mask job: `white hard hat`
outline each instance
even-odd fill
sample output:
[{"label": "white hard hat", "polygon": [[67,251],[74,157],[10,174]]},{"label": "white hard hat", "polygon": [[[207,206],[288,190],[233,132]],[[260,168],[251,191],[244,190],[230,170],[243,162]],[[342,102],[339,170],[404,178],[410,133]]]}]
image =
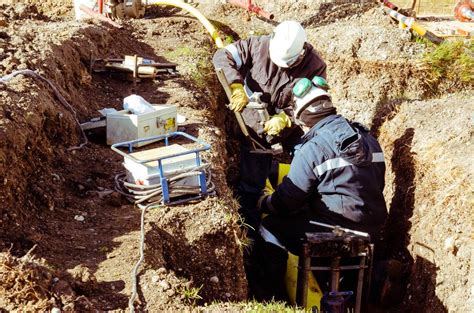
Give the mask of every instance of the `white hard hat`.
[{"label": "white hard hat", "polygon": [[307,38],[306,34],[302,26],[297,21],[284,21],[275,28],[271,39],[269,49],[270,57],[273,63],[280,67],[287,68],[291,66],[296,61],[303,51],[305,42],[306,42]]},{"label": "white hard hat", "polygon": [[331,100],[329,93],[325,90],[316,86],[312,86],[311,90],[302,97],[294,97],[295,101],[295,118],[299,118],[302,112],[307,109],[313,113],[316,113],[316,111],[329,109],[333,107],[332,102],[324,102],[323,106],[319,107],[309,107],[312,102],[319,99],[323,97]]}]

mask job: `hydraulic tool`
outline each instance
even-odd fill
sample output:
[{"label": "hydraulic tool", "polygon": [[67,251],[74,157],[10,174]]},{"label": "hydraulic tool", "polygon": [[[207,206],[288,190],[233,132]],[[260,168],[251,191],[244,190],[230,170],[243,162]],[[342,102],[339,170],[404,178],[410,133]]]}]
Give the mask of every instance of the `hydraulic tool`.
[{"label": "hydraulic tool", "polygon": [[[245,137],[249,140],[252,145],[252,153],[280,154],[283,150],[280,143],[274,143],[274,139],[273,136],[266,135],[263,130],[266,121],[270,119],[267,109],[267,104],[261,101],[260,97],[263,94],[259,92],[255,92],[249,98],[249,102],[242,112],[234,112],[240,128]],[[231,99],[231,90],[224,73],[221,68],[216,69],[217,76],[224,89],[229,100]]]}]

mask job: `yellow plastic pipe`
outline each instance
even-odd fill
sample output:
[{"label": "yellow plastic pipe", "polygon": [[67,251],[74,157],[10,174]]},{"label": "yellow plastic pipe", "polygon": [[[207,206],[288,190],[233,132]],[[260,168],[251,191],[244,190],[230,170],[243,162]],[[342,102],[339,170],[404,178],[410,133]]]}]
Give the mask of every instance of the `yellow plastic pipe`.
[{"label": "yellow plastic pipe", "polygon": [[164,5],[178,7],[185,10],[198,19],[201,23],[207,30],[210,34],[215,43],[218,48],[223,48],[224,45],[216,29],[209,20],[196,9],[192,6],[188,4],[178,0],[175,1],[171,0],[164,1],[160,0],[148,0],[148,5]]}]

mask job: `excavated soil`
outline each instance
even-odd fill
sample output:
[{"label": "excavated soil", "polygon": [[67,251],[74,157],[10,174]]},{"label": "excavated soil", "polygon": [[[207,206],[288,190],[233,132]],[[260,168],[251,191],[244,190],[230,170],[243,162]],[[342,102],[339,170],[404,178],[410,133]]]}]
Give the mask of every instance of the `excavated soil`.
[{"label": "excavated soil", "polygon": [[[145,260],[139,272],[139,310],[184,310],[216,300],[226,302],[211,309],[218,311],[247,310],[229,302],[246,300],[247,294],[242,255],[244,241],[231,188],[237,174],[233,121],[223,106],[223,96],[209,62],[215,49],[207,33],[195,19],[176,9],[152,8],[144,19],[124,21],[122,30],[94,21],[74,22],[70,3],[54,1],[39,2],[34,0],[0,5],[0,77],[22,69],[32,69],[51,81],[74,109],[62,105],[46,82],[20,75],[0,87],[0,222],[0,308],[5,310],[44,311],[55,307],[66,311],[123,310],[127,308],[132,285],[131,271],[139,255],[140,212],[113,190],[115,175],[122,171],[121,158],[105,145],[103,134],[94,135],[83,149],[68,150],[84,141],[74,118],[82,122],[99,115],[97,110],[107,107],[121,108],[123,98],[136,92],[152,103],[174,103],[187,119],[180,129],[209,142],[213,148],[203,156],[211,165],[217,195],[197,203],[150,210],[145,217]],[[470,312],[474,304],[473,202],[472,133],[472,82],[462,86],[465,91],[455,90],[446,80],[430,85],[419,62],[424,46],[414,41],[408,31],[398,28],[371,3],[314,4],[290,2],[272,6],[277,20],[296,19],[305,24],[310,42],[319,50],[328,64],[328,77],[334,100],[340,112],[367,125],[377,134],[385,152],[387,167],[385,196],[390,212],[385,238],[387,243],[386,256],[403,262],[403,302],[384,309],[393,312]],[[132,83],[106,74],[89,73],[91,58],[122,57],[126,54],[136,54],[162,62],[177,62],[180,76],[140,82],[135,88]],[[270,32],[274,25],[229,5],[201,5],[196,7],[213,21],[227,41]]]}]

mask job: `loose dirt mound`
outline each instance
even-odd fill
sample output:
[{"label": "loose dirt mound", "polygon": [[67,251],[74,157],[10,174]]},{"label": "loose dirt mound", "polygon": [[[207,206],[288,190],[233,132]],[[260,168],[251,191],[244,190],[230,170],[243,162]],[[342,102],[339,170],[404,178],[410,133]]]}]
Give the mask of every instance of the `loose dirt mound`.
[{"label": "loose dirt mound", "polygon": [[91,273],[86,271],[86,274],[75,278],[71,275],[74,271],[70,273],[55,273],[49,269],[43,260],[37,260],[31,257],[29,253],[19,259],[8,253],[0,253],[0,293],[3,295],[0,298],[0,308],[13,311],[18,309],[25,310],[44,311],[48,311],[54,308],[61,308],[65,311],[89,311],[93,308],[93,304],[84,296],[77,296],[86,280],[95,282],[95,278]]},{"label": "loose dirt mound", "polygon": [[[209,62],[214,48],[202,26],[179,10],[154,8],[147,19],[127,21],[121,31],[95,22],[80,23],[72,21],[69,2],[44,2],[33,5],[0,5],[0,77],[20,69],[32,68],[51,81],[71,105],[75,112],[60,103],[49,85],[33,78],[18,76],[6,84],[0,84],[0,192],[1,248],[15,256],[4,255],[3,264],[20,272],[31,273],[31,279],[14,285],[0,285],[0,305],[6,309],[45,310],[54,306],[64,309],[76,298],[95,310],[120,310],[126,308],[132,282],[130,273],[139,253],[138,248],[140,212],[113,191],[113,176],[122,171],[121,158],[106,147],[100,134],[82,149],[69,152],[67,148],[79,144],[82,139],[74,118],[85,121],[98,115],[97,110],[106,107],[121,108],[124,97],[136,92],[152,103],[176,103],[179,112],[189,119],[181,129],[212,143],[212,151],[204,156],[212,164],[213,180],[217,187],[217,196],[195,204],[152,210],[147,213],[145,261],[139,274],[139,309],[153,311],[169,309],[183,310],[191,305],[217,300],[232,301],[246,299],[246,282],[243,271],[242,242],[235,202],[226,183],[226,174],[234,178],[236,157],[231,143],[226,151],[226,111],[219,104],[223,97]],[[465,155],[472,155],[472,121],[466,113],[472,109],[472,93],[459,94],[432,100],[420,100],[433,92],[418,61],[424,46],[414,41],[406,30],[402,30],[370,4],[306,4],[296,2],[274,7],[278,19],[296,19],[305,23],[310,42],[321,52],[328,64],[328,76],[334,100],[341,113],[370,125],[383,144],[388,169],[386,195],[390,216],[386,238],[390,248],[385,254],[403,262],[408,290],[403,304],[391,311],[468,312],[473,304],[473,272],[472,167]],[[91,58],[122,57],[126,54],[136,54],[162,62],[177,62],[181,77],[140,83],[135,90],[132,84],[107,75],[89,74]],[[270,32],[273,26],[229,5],[199,5],[199,9],[213,19],[227,41]],[[35,254],[45,259],[39,265],[23,263],[14,257],[22,256],[36,243]],[[54,276],[65,282],[68,299],[54,290]],[[14,297],[11,290],[37,290],[33,298]],[[69,15],[63,20],[58,20],[57,13]]]}]

